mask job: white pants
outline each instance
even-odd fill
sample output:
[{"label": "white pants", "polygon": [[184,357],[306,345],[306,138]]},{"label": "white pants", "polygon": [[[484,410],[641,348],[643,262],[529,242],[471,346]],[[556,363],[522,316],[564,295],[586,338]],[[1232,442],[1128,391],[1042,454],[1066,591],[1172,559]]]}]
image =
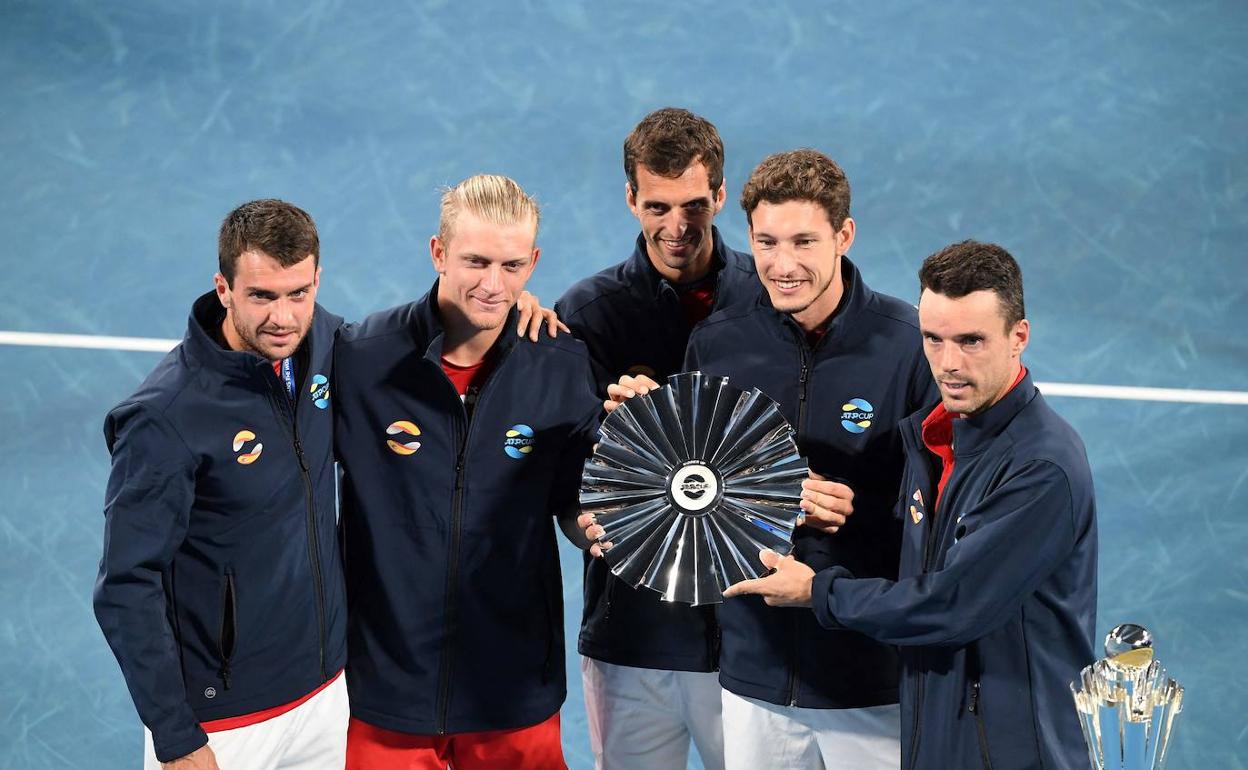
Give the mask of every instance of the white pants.
[{"label": "white pants", "polygon": [[897,704],[855,709],[818,709],[782,706],[739,696],[723,690],[723,723],[728,770],[756,770],[802,768],[817,770],[897,770],[900,766],[900,708]]},{"label": "white pants", "polygon": [[706,770],[724,770],[723,733],[720,715],[721,691],[716,673],[659,670],[615,665],[582,656],[582,678],[591,744],[597,770],[686,770],[690,741],[694,743]]},{"label": "white pants", "polygon": [[[298,707],[279,716],[250,726],[210,733],[208,743],[221,770],[342,770],[345,766],[346,737],[349,715],[345,675],[340,675],[332,684]],[[161,765],[155,757],[151,733],[145,729],[145,770],[161,770]]]}]

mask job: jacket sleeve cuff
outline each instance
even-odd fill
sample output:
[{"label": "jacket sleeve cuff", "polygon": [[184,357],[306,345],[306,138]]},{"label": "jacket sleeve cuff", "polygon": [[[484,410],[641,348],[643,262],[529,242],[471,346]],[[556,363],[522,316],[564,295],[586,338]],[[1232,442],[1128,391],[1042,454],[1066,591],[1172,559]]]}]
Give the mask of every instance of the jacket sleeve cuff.
[{"label": "jacket sleeve cuff", "polygon": [[819,572],[813,577],[811,599],[812,609],[820,625],[828,629],[839,629],[844,627],[834,616],[830,608],[834,581],[838,578],[852,578],[853,574],[843,567],[833,566]]},{"label": "jacket sleeve cuff", "polygon": [[173,737],[166,735],[158,736],[153,732],[153,740],[154,750],[157,760],[163,763],[172,761],[185,756],[202,747],[208,743],[208,736],[199,725],[196,723],[192,731],[179,730]]}]

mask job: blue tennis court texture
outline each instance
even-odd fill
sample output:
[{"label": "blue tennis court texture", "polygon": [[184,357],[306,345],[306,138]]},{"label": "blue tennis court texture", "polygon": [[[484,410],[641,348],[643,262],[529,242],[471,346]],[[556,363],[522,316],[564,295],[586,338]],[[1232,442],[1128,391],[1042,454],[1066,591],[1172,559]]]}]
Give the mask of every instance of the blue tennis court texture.
[{"label": "blue tennis court texture", "polygon": [[[838,159],[850,178],[859,236],[850,254],[874,288],[915,301],[920,260],[946,244],[969,237],[1002,243],[1023,265],[1033,340],[1024,359],[1039,382],[1248,392],[1248,6],[1241,2],[1079,1],[899,3],[578,3],[538,0],[511,3],[264,1],[91,3],[80,0],[0,1],[0,231],[4,235],[0,331],[179,338],[192,299],[212,285],[219,220],[242,200],[281,196],[314,216],[322,238],[322,305],[351,319],[420,296],[433,281],[427,241],[436,226],[439,187],[480,171],[511,175],[543,202],[542,260],[529,287],[549,305],[576,279],[628,256],[638,227],[623,202],[622,139],[643,114],[661,106],[685,106],[717,123],[726,144],[729,204],[717,222],[731,246],[748,249],[744,217],[734,202],[751,168],[768,153],[810,145]],[[101,548],[103,490],[110,463],[100,431],[103,417],[160,358],[152,352],[0,344],[0,770],[138,767],[143,734],[121,676],[91,613],[91,594]],[[1248,767],[1248,405],[1200,402],[1178,395],[1166,400],[1049,397],[1087,442],[1098,491],[1101,555],[1098,635],[1127,620],[1153,629],[1159,657],[1188,690],[1169,768]],[[563,741],[571,768],[592,767],[576,656],[569,654]],[[566,633],[573,650],[581,605],[579,554],[565,544]]]}]

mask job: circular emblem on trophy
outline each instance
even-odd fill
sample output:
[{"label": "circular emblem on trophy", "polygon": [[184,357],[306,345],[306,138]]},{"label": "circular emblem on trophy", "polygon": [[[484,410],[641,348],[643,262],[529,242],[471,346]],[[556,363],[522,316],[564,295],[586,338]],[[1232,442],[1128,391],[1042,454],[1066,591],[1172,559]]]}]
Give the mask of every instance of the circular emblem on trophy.
[{"label": "circular emblem on trophy", "polygon": [[688,515],[700,515],[706,513],[708,509],[719,500],[720,483],[714,470],[702,463],[695,461],[691,461],[671,471],[668,484],[669,498],[673,506],[681,513]]},{"label": "circular emblem on trophy", "polygon": [[727,379],[694,372],[670,376],[662,387],[624,403],[603,422],[600,440],[593,457],[586,462],[582,480],[581,509],[593,513],[605,532],[601,540],[612,544],[603,557],[613,573],[634,587],[643,586],[661,593],[666,600],[696,605],[721,602],[724,588],[766,572],[757,555],[764,547],[786,555],[792,548],[792,532],[800,513],[801,481],[808,476],[807,464],[797,451],[793,430],[770,399],[757,389],[745,391],[730,385]]}]

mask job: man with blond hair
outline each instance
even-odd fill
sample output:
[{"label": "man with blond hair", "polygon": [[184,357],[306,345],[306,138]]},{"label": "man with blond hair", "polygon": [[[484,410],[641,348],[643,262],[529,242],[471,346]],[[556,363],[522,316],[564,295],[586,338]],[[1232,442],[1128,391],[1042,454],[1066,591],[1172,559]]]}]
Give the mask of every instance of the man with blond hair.
[{"label": "man with blond hair", "polygon": [[431,257],[439,278],[421,300],[373,315],[342,333],[336,349],[338,416],[335,441],[343,473],[341,499],[350,610],[348,680],[352,712],[347,751],[347,768],[564,768],[557,714],[566,694],[561,580],[553,517],[576,510],[581,469],[594,441],[601,410],[585,345],[565,335],[528,344],[517,341],[515,304],[539,259],[537,204],[512,179],[480,174],[444,192],[438,233],[430,238]]}]

